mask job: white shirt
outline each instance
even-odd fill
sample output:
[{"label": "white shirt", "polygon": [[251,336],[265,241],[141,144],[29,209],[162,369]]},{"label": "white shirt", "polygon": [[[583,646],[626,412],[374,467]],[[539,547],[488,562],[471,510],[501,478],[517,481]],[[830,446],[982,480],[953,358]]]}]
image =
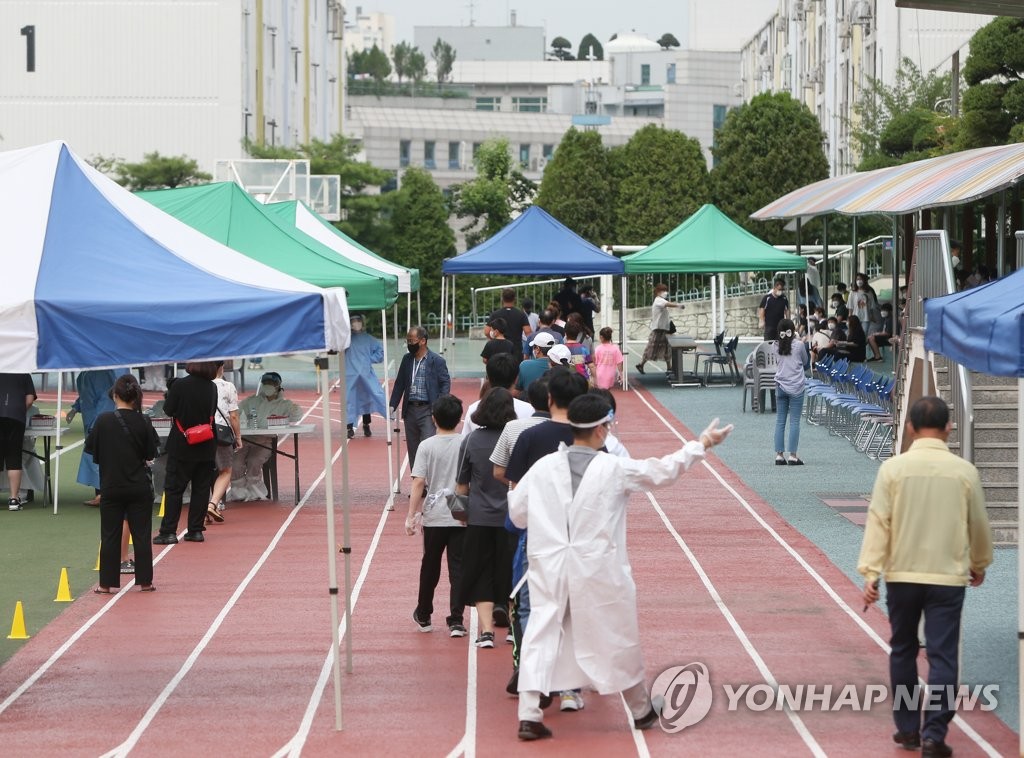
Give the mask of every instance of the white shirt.
[{"label": "white shirt", "polygon": [[[478,407],[481,401],[477,400],[469,406],[464,416],[462,431],[461,432],[462,436],[466,436],[479,427],[471,421],[471,417]],[[532,405],[517,398],[513,398],[515,412],[517,419],[528,419],[534,414],[535,410]]]}]

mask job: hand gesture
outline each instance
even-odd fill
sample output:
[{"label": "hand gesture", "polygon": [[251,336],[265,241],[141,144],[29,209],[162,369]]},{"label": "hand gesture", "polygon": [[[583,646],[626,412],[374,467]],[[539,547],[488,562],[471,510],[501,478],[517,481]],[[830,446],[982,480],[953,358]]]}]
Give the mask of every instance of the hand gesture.
[{"label": "hand gesture", "polygon": [[716,446],[725,440],[734,428],[732,424],[722,427],[718,427],[719,419],[717,416],[701,434],[699,439],[706,449]]}]

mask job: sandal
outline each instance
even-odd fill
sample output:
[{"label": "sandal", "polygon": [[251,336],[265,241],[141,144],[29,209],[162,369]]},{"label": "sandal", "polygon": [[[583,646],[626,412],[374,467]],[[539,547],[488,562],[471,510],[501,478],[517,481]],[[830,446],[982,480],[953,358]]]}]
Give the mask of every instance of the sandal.
[{"label": "sandal", "polygon": [[[210,501],[208,505],[207,518],[218,523],[224,523],[224,516],[217,510],[217,502]],[[209,519],[206,523],[210,523]]]},{"label": "sandal", "polygon": [[104,594],[108,595],[115,594],[111,588],[97,587],[92,591],[96,594]]},{"label": "sandal", "polygon": [[788,465],[784,457],[783,453],[777,453],[775,460],[775,465]]},{"label": "sandal", "polygon": [[635,367],[636,369],[641,375],[645,374],[643,364],[636,364]]},{"label": "sandal", "polygon": [[804,465],[804,462],[795,455],[791,455],[788,460],[788,465],[795,466]]},{"label": "sandal", "polygon": [[156,586],[151,584],[152,585],[141,586],[139,592],[156,592]]}]

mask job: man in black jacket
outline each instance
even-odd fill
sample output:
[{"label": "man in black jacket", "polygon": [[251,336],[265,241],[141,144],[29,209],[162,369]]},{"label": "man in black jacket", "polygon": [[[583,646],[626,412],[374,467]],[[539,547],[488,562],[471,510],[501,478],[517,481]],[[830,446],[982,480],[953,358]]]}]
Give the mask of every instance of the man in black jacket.
[{"label": "man in black jacket", "polygon": [[421,441],[434,435],[436,431],[431,414],[431,406],[437,398],[450,393],[451,383],[446,361],[440,356],[427,348],[428,332],[424,326],[415,326],[407,334],[407,348],[409,354],[403,357],[388,404],[393,415],[401,402],[410,463],[410,470],[415,461],[416,451]]}]

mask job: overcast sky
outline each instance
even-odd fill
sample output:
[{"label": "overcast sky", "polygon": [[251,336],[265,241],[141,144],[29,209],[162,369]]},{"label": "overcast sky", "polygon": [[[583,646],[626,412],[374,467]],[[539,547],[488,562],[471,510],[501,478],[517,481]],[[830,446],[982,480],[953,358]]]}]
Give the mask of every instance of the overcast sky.
[{"label": "overcast sky", "polygon": [[469,25],[472,6],[472,18],[476,26],[502,26],[507,24],[512,10],[516,12],[518,26],[544,26],[548,42],[556,36],[564,36],[576,47],[584,34],[592,32],[604,43],[615,33],[634,30],[655,39],[667,32],[674,34],[685,47],[687,34],[693,39],[692,47],[704,49],[737,49],[758,30],[778,7],[778,0],[616,0],[432,0],[347,0],[346,11],[352,15],[359,6],[366,12],[375,11],[389,13],[395,17],[396,41],[413,40],[413,26],[444,25]]}]

